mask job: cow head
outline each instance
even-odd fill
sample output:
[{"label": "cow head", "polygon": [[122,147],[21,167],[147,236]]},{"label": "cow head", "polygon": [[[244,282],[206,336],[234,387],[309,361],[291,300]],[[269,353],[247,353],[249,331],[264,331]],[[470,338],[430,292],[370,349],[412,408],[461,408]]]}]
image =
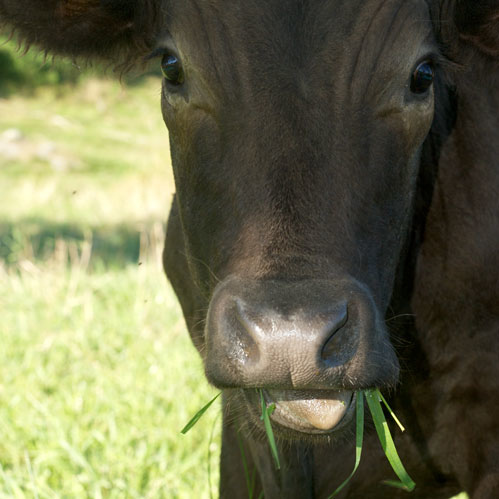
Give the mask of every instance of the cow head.
[{"label": "cow head", "polygon": [[[384,321],[392,297],[395,275],[410,231],[422,148],[431,128],[437,104],[435,87],[442,92],[445,54],[468,61],[477,53],[481,59],[497,56],[499,8],[496,1],[398,0],[339,0],[167,1],[127,2],[78,0],[59,2],[0,0],[0,18],[16,25],[29,41],[68,55],[102,56],[125,63],[146,51],[159,58],[163,71],[162,110],[169,132],[177,193],[170,217],[164,257],[165,268],[181,302],[190,333],[203,358],[208,379],[216,386],[229,390],[259,423],[256,390],[261,388],[267,401],[277,403],[273,417],[282,435],[338,434],[348,426],[356,390],[396,384],[399,367]],[[33,14],[26,18],[27,3]]]},{"label": "cow head", "polygon": [[[267,0],[260,2],[186,2],[170,5],[168,31],[160,45],[164,75],[161,107],[170,135],[177,195],[173,205],[165,251],[165,267],[181,301],[194,342],[202,354],[208,380],[236,396],[232,403],[258,421],[258,388],[262,388],[267,402],[277,404],[273,417],[282,435],[339,435],[350,426],[356,390],[395,385],[400,368],[384,322],[391,300],[395,276],[411,226],[422,148],[433,123],[436,93],[443,93],[443,74],[451,64],[442,52],[441,20],[422,0],[364,0],[293,2]],[[462,36],[476,36],[478,20],[464,26],[466,14],[440,5],[438,16],[457,17],[453,27]]]},{"label": "cow head", "polygon": [[[257,416],[257,388],[263,388],[267,402],[276,402],[275,421],[294,432],[321,434],[347,427],[357,389],[396,384],[399,366],[383,320],[391,298],[396,269],[409,230],[421,149],[432,123],[434,106],[433,80],[440,54],[425,1],[280,2],[280,1],[228,3],[219,11],[201,3],[198,8],[172,5],[169,33],[163,42],[165,80],[162,95],[164,119],[170,131],[177,194],[166,245],[165,267],[186,310],[195,343],[203,355],[208,379],[217,387],[235,389]],[[181,80],[168,78],[173,64],[182,72]]]}]

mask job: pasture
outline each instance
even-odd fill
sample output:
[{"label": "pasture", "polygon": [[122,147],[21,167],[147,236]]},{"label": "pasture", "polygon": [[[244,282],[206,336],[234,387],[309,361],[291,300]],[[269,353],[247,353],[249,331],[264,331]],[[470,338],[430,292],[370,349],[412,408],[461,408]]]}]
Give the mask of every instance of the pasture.
[{"label": "pasture", "polygon": [[173,191],[167,134],[158,109],[160,78],[151,78],[135,86],[85,77],[74,87],[40,87],[31,95],[12,94],[0,101],[0,498],[104,497],[177,498],[208,497],[218,489],[219,419],[214,409],[185,437],[179,431],[202,403],[215,393],[204,380],[201,362],[188,337],[177,301],[163,274],[160,261],[166,216]]}]

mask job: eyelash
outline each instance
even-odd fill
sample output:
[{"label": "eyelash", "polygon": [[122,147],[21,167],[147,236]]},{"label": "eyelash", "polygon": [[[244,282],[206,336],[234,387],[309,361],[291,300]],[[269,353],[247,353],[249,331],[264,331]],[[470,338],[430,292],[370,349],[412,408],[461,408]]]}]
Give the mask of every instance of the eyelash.
[{"label": "eyelash", "polygon": [[170,53],[170,50],[165,47],[158,47],[143,58],[147,62],[157,58],[163,57],[166,53]]}]

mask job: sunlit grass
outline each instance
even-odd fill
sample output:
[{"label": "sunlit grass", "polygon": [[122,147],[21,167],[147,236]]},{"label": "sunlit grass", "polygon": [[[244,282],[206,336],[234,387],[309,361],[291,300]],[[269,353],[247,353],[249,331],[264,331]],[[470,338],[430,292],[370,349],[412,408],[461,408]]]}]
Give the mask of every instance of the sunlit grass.
[{"label": "sunlit grass", "polygon": [[76,221],[92,225],[122,221],[133,223],[147,219],[165,219],[173,190],[167,131],[161,118],[159,98],[160,81],[152,78],[139,87],[125,87],[116,82],[86,79],[71,92],[67,91],[60,95],[49,89],[41,89],[32,97],[16,97],[0,100],[0,170],[2,174],[0,185],[0,219],[20,220],[34,216],[48,218],[53,221]]},{"label": "sunlit grass", "polygon": [[[208,439],[213,417],[200,423],[200,431],[183,438],[179,432],[185,420],[212,391],[203,380],[202,366],[189,341],[176,301],[157,264],[147,260],[141,266],[129,265],[120,270],[91,273],[74,263],[69,270],[65,258],[38,266],[26,262],[20,267],[0,272],[0,307],[2,311],[0,365],[0,490],[9,497],[31,497],[35,492],[44,497],[122,497],[208,497],[207,463]],[[212,482],[215,490],[219,447],[218,438],[211,444],[213,477]]]},{"label": "sunlit grass", "polygon": [[40,89],[35,96],[0,99],[0,498],[125,497],[175,498],[210,497],[208,466],[211,470],[211,493],[217,496],[220,418],[210,445],[210,436],[217,411],[200,423],[200,431],[183,437],[179,432],[200,401],[214,394],[205,381],[201,361],[189,340],[177,301],[164,276],[160,263],[166,218],[173,190],[167,135],[159,109],[159,81],[152,79],[135,88],[122,87],[119,83],[93,80],[84,81],[71,92]]}]

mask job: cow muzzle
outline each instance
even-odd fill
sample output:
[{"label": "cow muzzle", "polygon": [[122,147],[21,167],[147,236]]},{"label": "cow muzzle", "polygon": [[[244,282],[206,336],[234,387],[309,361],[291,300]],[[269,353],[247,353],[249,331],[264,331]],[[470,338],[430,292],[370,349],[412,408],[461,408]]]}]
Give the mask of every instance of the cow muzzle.
[{"label": "cow muzzle", "polygon": [[219,388],[261,389],[267,404],[275,402],[276,408],[272,417],[277,424],[307,433],[329,432],[337,429],[352,409],[356,390],[395,384],[398,377],[398,363],[382,320],[367,288],[352,278],[328,280],[305,280],[294,282],[272,281],[253,281],[232,277],[217,285],[209,308],[206,327],[205,369],[209,381]]}]

